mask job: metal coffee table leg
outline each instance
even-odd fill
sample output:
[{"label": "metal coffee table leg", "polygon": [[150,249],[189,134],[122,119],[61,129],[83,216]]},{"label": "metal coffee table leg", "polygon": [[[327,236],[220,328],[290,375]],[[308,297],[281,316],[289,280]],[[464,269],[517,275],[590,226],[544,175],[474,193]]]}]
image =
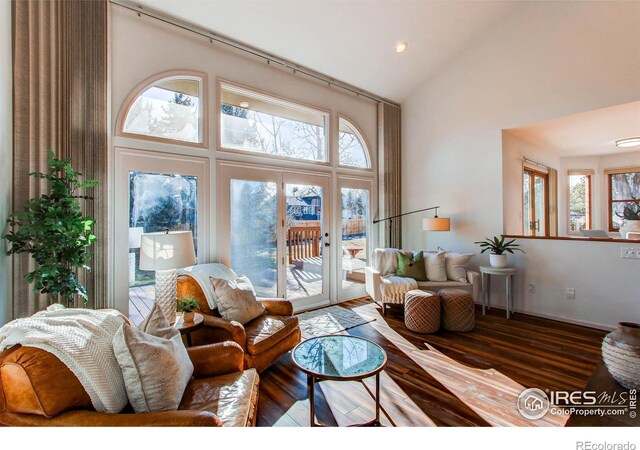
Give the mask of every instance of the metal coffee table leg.
[{"label": "metal coffee table leg", "polygon": [[308,383],[309,390],[310,410],[310,427],[316,427],[315,416],[315,380],[312,375],[308,375],[307,379]]}]

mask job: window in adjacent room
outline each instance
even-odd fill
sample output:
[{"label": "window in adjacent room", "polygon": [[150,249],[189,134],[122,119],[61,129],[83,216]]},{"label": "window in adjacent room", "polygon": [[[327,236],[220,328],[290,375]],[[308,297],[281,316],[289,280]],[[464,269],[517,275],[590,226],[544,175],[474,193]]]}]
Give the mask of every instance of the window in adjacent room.
[{"label": "window in adjacent room", "polygon": [[525,168],[523,174],[523,231],[525,236],[548,236],[548,173],[543,173],[529,168]]},{"label": "window in adjacent room", "polygon": [[608,208],[609,228],[610,232],[618,231],[623,222],[625,206],[634,209],[640,207],[640,167],[636,168],[606,171],[608,179],[608,192],[609,204]]},{"label": "window in adjacent room", "polygon": [[354,125],[345,118],[340,117],[339,122],[339,165],[344,166],[358,168],[369,168],[371,167],[368,149],[362,136]]},{"label": "window in adjacent room", "polygon": [[592,172],[584,171],[569,171],[568,180],[568,197],[569,201],[568,234],[581,234],[582,230],[588,230],[592,228],[592,205],[591,207],[592,198],[591,194],[592,190]]},{"label": "window in adjacent room", "polygon": [[220,148],[230,150],[237,150],[273,156],[325,163],[329,160],[327,146],[328,113],[307,106],[227,83],[223,81],[220,85]]},{"label": "window in adjacent room", "polygon": [[197,77],[175,76],[158,80],[142,91],[131,105],[126,115],[123,126],[123,132],[147,137],[194,143],[203,143],[203,123],[201,111],[202,85],[202,79]]}]

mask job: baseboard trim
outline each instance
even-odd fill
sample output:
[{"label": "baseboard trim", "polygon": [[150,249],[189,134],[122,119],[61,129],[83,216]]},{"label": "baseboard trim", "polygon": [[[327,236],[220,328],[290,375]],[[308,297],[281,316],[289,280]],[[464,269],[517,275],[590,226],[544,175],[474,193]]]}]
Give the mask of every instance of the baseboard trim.
[{"label": "baseboard trim", "polygon": [[[537,312],[534,312],[516,308],[515,311],[516,314],[522,314],[566,323],[607,331],[611,331],[616,328],[608,325],[597,323],[556,316]],[[501,311],[505,311],[505,309],[499,306],[493,306],[492,304],[491,308],[496,309]],[[482,307],[482,303],[475,303],[477,306]]]}]

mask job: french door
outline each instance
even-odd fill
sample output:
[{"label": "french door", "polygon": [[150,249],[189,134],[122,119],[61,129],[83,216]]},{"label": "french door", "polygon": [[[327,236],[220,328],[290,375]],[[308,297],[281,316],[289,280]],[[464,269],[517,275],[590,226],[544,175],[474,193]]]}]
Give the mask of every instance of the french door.
[{"label": "french door", "polygon": [[531,236],[548,236],[548,174],[525,168],[523,175],[523,221],[524,235]]},{"label": "french door", "polygon": [[339,230],[337,238],[338,256],[338,296],[339,300],[351,299],[365,295],[365,268],[368,264],[368,256],[371,252],[373,240],[371,233],[371,217],[372,185],[371,181],[345,178],[338,178],[339,214]]},{"label": "french door", "polygon": [[278,297],[292,300],[296,310],[329,304],[330,262],[330,207],[329,176],[290,172],[285,170],[235,166],[220,163],[218,167],[218,228],[220,261],[228,265],[236,272],[246,275],[251,281],[259,297]]}]

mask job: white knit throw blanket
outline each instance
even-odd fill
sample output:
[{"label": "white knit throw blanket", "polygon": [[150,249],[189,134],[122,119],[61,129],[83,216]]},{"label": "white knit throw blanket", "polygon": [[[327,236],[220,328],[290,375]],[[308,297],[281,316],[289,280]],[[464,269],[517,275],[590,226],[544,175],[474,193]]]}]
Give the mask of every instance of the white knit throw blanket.
[{"label": "white knit throw blanket", "polygon": [[382,277],[380,287],[382,298],[384,303],[390,303],[403,304],[404,302],[405,294],[410,291],[418,288],[418,284],[414,279],[392,275]]},{"label": "white knit throw blanket", "polygon": [[30,347],[36,347],[51,353],[60,359],[73,373],[79,380],[90,397],[94,407],[98,412],[118,413],[127,405],[128,401],[122,371],[114,354],[112,340],[116,332],[124,322],[124,316],[119,312],[110,310],[100,311],[85,309],[67,309],[59,305],[54,305],[47,310],[37,313],[31,317],[15,320],[0,328],[0,351],[17,344]]}]

